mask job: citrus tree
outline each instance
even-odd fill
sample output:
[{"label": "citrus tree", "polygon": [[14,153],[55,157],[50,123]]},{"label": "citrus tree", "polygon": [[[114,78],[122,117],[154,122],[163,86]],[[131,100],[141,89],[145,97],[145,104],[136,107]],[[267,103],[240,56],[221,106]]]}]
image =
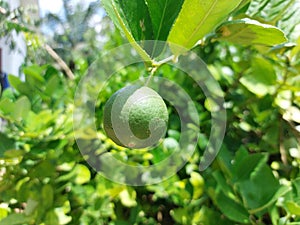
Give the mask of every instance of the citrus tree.
[{"label": "citrus tree", "polygon": [[[111,46],[123,40],[118,33],[114,33],[93,64],[78,63],[79,72],[74,80],[67,79],[63,73],[52,65],[24,65],[25,82],[14,76],[8,76],[12,89],[7,89],[2,93],[0,101],[0,115],[2,119],[0,138],[0,224],[117,224],[202,224],[207,225],[224,224],[300,224],[300,181],[299,177],[300,149],[300,133],[299,32],[299,1],[265,0],[200,1],[192,0],[139,0],[135,1],[103,0],[102,4],[110,18],[130,44],[112,51]],[[165,98],[168,112],[168,123],[165,137],[152,148],[135,149],[118,145],[109,138],[104,131],[103,118],[106,114],[105,104],[115,92],[136,83],[152,87]],[[220,150],[210,165],[198,168],[203,159],[208,160],[205,153],[214,134],[214,117],[224,119],[220,113],[226,114],[224,139],[220,140]],[[171,173],[180,161],[175,160],[158,170],[147,173],[147,169],[185,151],[187,146],[181,144],[182,139],[195,141],[193,153],[176,173]],[[124,164],[144,169],[143,173],[123,173],[122,169],[109,161],[108,154]],[[138,59],[128,66],[120,66],[121,59]],[[178,66],[182,62],[187,66],[192,65],[189,74]],[[198,70],[194,60],[198,57],[204,73]],[[190,97],[188,101],[178,91],[178,86]],[[220,86],[205,81],[210,77]],[[167,84],[158,83],[159,79],[168,79]],[[167,177],[161,177],[162,171],[167,173]],[[198,87],[199,80],[205,85]],[[118,112],[109,109],[109,114]],[[139,176],[140,182],[133,183]],[[105,52],[113,52],[113,57]],[[186,124],[187,132],[182,131]],[[213,94],[207,97],[207,91]],[[190,74],[201,74],[195,77]]]}]

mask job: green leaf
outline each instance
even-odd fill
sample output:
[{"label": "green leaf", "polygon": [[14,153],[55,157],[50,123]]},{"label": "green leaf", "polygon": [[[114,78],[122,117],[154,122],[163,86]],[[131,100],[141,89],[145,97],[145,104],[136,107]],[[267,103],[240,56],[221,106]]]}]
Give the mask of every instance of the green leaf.
[{"label": "green leaf", "polygon": [[233,10],[240,4],[242,0],[222,1],[224,0],[185,0],[183,4],[182,8],[173,26],[169,35],[168,40],[170,42],[172,51],[175,55],[179,55],[183,52],[182,48],[190,49],[201,39],[209,33],[213,31],[216,26],[226,19]]},{"label": "green leaf", "polygon": [[44,93],[45,94],[48,96],[56,96],[57,92],[58,92],[60,91],[56,89],[61,86],[60,80],[58,76],[54,76],[50,78],[47,82]]},{"label": "green leaf", "polygon": [[25,120],[27,116],[31,109],[31,104],[27,97],[25,96],[21,96],[15,103],[15,108],[12,114],[12,116],[16,121]]},{"label": "green leaf", "polygon": [[31,66],[26,67],[23,69],[24,75],[25,73],[26,78],[31,77],[40,82],[44,82],[44,79],[41,74],[42,74],[44,70],[45,69],[37,65],[33,65]]},{"label": "green leaf", "polygon": [[11,86],[17,90],[19,91],[18,88],[18,86],[23,82],[20,80],[21,79],[13,75],[8,75],[8,80]]},{"label": "green leaf", "polygon": [[0,222],[3,218],[7,217],[7,216],[9,212],[9,208],[5,207],[4,209],[4,207],[0,207]]},{"label": "green leaf", "polygon": [[18,77],[11,75],[9,75],[8,78],[9,81],[12,86],[16,90],[20,93],[24,94],[28,96],[32,96],[32,94],[33,94],[31,89],[28,85],[28,84],[23,83]]},{"label": "green leaf", "polygon": [[4,156],[7,158],[16,158],[24,156],[25,152],[26,151],[22,150],[17,149],[19,150],[15,149],[11,149],[13,150],[9,150],[5,151]]},{"label": "green leaf", "polygon": [[43,186],[42,191],[42,204],[45,209],[47,209],[51,208],[52,204],[53,204],[54,192],[52,186],[48,184],[47,184]]},{"label": "green leaf", "polygon": [[221,192],[222,190],[223,192],[227,197],[231,197],[234,196],[233,189],[232,191],[231,185],[230,187],[226,179],[222,173],[221,171],[215,171],[213,174],[214,179],[217,181],[217,188],[220,188]]},{"label": "green leaf", "polygon": [[[128,23],[129,22],[133,19],[133,17],[129,15],[127,15],[129,17],[129,21],[127,21],[126,15],[124,13],[123,10],[122,6],[128,8],[132,7],[130,8],[136,7],[138,3],[132,5],[131,6],[129,2],[135,2],[133,1],[126,1],[128,5],[125,4],[125,6],[120,4],[123,0],[117,1],[119,0],[102,0],[102,3],[107,13],[113,21],[116,26],[117,27],[122,31],[123,31],[125,35],[128,40],[136,50],[138,53],[143,59],[143,60],[147,62],[151,61],[151,59],[144,49],[142,49],[140,45],[137,43],[135,38],[137,38],[137,40],[141,40],[138,34],[142,34],[143,32],[138,30],[141,29],[145,29],[146,24],[145,26],[145,20],[138,21],[142,23],[138,26],[141,28],[135,27],[137,21],[134,21],[134,24],[129,25]],[[131,12],[139,12],[140,9],[135,9],[138,11],[130,11],[126,13],[128,13],[137,14]],[[135,34],[132,33],[131,28],[135,29]],[[139,14],[136,18],[141,17],[140,12]],[[147,31],[150,28],[148,27],[147,27]],[[147,22],[147,26],[148,26],[148,21],[146,21]],[[141,1],[143,0],[139,0],[139,2]],[[133,35],[137,35],[136,37]]]},{"label": "green leaf", "polygon": [[235,44],[248,45],[259,45],[272,46],[280,44],[287,41],[287,39],[282,31],[276,27],[267,24],[263,24],[255,20],[248,19],[238,20],[227,22],[218,27],[216,31],[218,35],[218,39],[235,43]]},{"label": "green leaf", "polygon": [[247,155],[249,156],[245,157],[241,160],[236,162],[234,166],[234,176],[233,180],[236,182],[244,181],[245,180],[249,180],[253,172],[258,169],[267,162],[267,158],[268,159],[266,154],[262,154],[258,153],[257,154]]},{"label": "green leaf", "polygon": [[217,225],[215,224],[222,225],[232,225],[232,221],[229,220],[222,215],[218,212],[210,208],[212,207],[202,206],[200,212],[199,220],[197,224],[210,225]]},{"label": "green leaf", "polygon": [[192,217],[187,215],[189,215],[189,213],[190,213],[188,208],[175,208],[177,209],[172,209],[170,212],[170,213],[172,217],[177,223],[185,225],[190,224],[192,224]]},{"label": "green leaf", "polygon": [[10,100],[6,98],[4,98],[4,99],[0,101],[0,111],[1,111],[5,114],[3,115],[11,114],[15,109],[15,104]]},{"label": "green leaf", "polygon": [[215,203],[220,209],[224,214],[227,217],[232,220],[236,222],[243,223],[249,223],[249,215],[246,209],[240,204],[228,197],[227,197],[222,191],[217,194]]},{"label": "green leaf", "polygon": [[[62,208],[55,208],[55,212],[56,216],[55,221],[57,217],[58,222],[59,220],[58,224],[64,225],[70,223],[71,220],[72,222],[72,217],[66,214],[69,212],[65,212],[67,211],[63,208],[65,207],[60,207]],[[55,217],[51,218],[54,219],[54,218]]]},{"label": "green leaf", "polygon": [[250,179],[239,182],[237,185],[243,197],[244,203],[247,208],[252,210],[252,213],[261,211],[266,209],[269,203],[274,201],[273,197],[279,188],[280,186],[278,180],[274,176],[271,169],[268,165],[265,164],[259,168],[255,168],[251,175]]},{"label": "green leaf", "polygon": [[[184,0],[145,0],[149,11],[153,29],[154,34],[152,39],[155,40],[166,41],[172,26],[179,13]],[[148,43],[145,47],[147,52],[151,53],[152,58],[159,55],[165,47],[165,42],[154,41]]]},{"label": "green leaf", "polygon": [[300,196],[300,177],[296,178],[296,179],[292,181],[293,188],[296,196]]},{"label": "green leaf", "polygon": [[145,0],[146,4],[147,4],[151,19],[154,33],[154,40],[163,40],[163,41],[167,40],[167,38],[172,26],[180,11],[181,7],[183,3],[183,0]]},{"label": "green leaf", "polygon": [[34,167],[32,169],[29,173],[28,175],[33,179],[37,178],[42,179],[47,177],[51,177],[55,176],[55,168],[52,161],[51,163],[50,160],[48,161],[43,161],[38,164]]},{"label": "green leaf", "polygon": [[247,89],[255,94],[260,97],[261,97],[269,93],[271,94],[274,90],[277,78],[273,65],[268,61],[262,57],[257,57],[253,59],[252,58],[251,69],[251,70],[240,79],[240,81]]},{"label": "green leaf", "polygon": [[45,218],[45,224],[59,224],[58,216],[56,214],[54,210],[50,210],[52,211],[48,211]]},{"label": "green leaf", "polygon": [[300,216],[300,205],[294,202],[286,202],[285,205],[287,208],[290,214]]},{"label": "green leaf", "polygon": [[2,220],[0,221],[0,225],[22,225],[27,223],[28,221],[29,223],[29,218],[27,217],[23,214],[19,214],[13,213],[15,214],[11,214],[6,217]]},{"label": "green leaf", "polygon": [[76,164],[75,170],[76,174],[75,183],[79,184],[83,184],[89,182],[91,177],[91,174],[89,170],[86,166],[79,164],[77,166]]},{"label": "green leaf", "polygon": [[191,198],[196,199],[197,199],[203,194],[204,188],[204,180],[202,176],[198,173],[193,171],[194,172],[191,172],[190,176],[191,176],[189,180],[193,187],[193,197]]},{"label": "green leaf", "polygon": [[30,216],[32,213],[33,215],[33,213],[39,204],[37,201],[30,198],[29,198],[26,203],[26,207],[24,211],[24,213],[26,216]]},{"label": "green leaf", "polygon": [[4,153],[8,150],[11,150],[15,148],[15,144],[14,140],[9,138],[4,135],[5,134],[0,133],[0,158],[3,157]]},{"label": "green leaf", "polygon": [[126,1],[128,0],[103,0],[102,3],[106,10],[108,14],[112,19],[115,24],[119,29],[123,30],[122,28],[121,22],[114,11],[117,10],[122,19],[122,23],[124,23],[136,41],[145,40],[153,40],[153,34],[152,25],[148,9],[146,5],[144,0]]},{"label": "green leaf", "polygon": [[240,4],[237,9],[242,9],[243,8],[251,2],[251,0],[242,0]]},{"label": "green leaf", "polygon": [[137,205],[136,198],[136,193],[134,189],[129,188],[125,188],[124,190],[119,193],[119,196],[121,201],[124,206],[129,207],[133,207]]}]

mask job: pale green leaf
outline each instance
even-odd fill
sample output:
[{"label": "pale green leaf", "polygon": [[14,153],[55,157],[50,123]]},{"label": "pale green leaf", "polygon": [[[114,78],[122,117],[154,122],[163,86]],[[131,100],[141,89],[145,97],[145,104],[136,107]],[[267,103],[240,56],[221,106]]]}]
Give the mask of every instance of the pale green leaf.
[{"label": "pale green leaf", "polygon": [[127,188],[124,189],[124,190],[119,193],[119,196],[121,201],[124,206],[129,207],[133,207],[137,205],[137,203],[135,199],[136,199],[136,194],[135,190]]},{"label": "pale green leaf", "polygon": [[86,166],[79,164],[75,167],[76,175],[75,182],[78,184],[83,184],[89,182],[91,177],[91,174],[89,170]]},{"label": "pale green leaf", "polygon": [[7,216],[9,212],[9,208],[8,207],[4,207],[6,208],[0,206],[0,222],[3,218],[7,217]]},{"label": "pale green leaf", "polygon": [[72,217],[67,215],[65,214],[67,214],[63,208],[55,208],[55,212],[57,219],[59,222],[59,224],[64,225],[70,223],[72,221]]},{"label": "pale green leaf", "polygon": [[27,201],[25,211],[24,209],[24,213],[26,216],[30,216],[32,213],[33,215],[33,213],[39,204],[37,201],[30,198]]},{"label": "pale green leaf", "polygon": [[203,194],[204,188],[204,180],[202,176],[201,177],[200,173],[195,172],[191,172],[191,176],[189,180],[193,187],[193,199],[197,199]]},{"label": "pale green leaf", "polygon": [[21,79],[13,75],[8,75],[8,80],[11,85],[14,89],[18,90],[18,86],[23,82],[20,80]]},{"label": "pale green leaf", "polygon": [[291,213],[293,215],[295,215],[300,216],[300,205],[294,202],[288,201],[290,202],[285,203],[286,206],[290,214]]},{"label": "pale green leaf", "polygon": [[183,52],[183,48],[188,49],[192,48],[195,44],[205,36],[213,31],[216,26],[226,19],[233,10],[240,4],[242,0],[234,0],[230,1],[218,0],[185,0],[183,4],[182,8],[173,26],[169,35],[168,40],[170,42],[172,50],[175,55],[179,55]]},{"label": "pale green leaf", "polygon": [[257,21],[245,18],[247,19],[232,21],[223,24],[218,28],[216,32],[218,35],[218,39],[227,41],[232,42],[236,44],[247,45],[259,45],[272,46],[280,44],[287,41],[287,39],[284,34],[281,30],[273,26],[267,24],[263,24]]},{"label": "pale green leaf", "polygon": [[261,57],[257,57],[253,59],[252,60],[251,65],[251,70],[240,79],[240,81],[247,89],[255,94],[260,97],[273,92],[275,87],[277,77],[273,66],[270,62],[265,59]]},{"label": "pale green leaf", "polygon": [[31,109],[31,104],[29,100],[26,96],[21,96],[15,103],[15,108],[13,112],[12,113],[12,117],[16,120],[25,120],[27,116]]}]

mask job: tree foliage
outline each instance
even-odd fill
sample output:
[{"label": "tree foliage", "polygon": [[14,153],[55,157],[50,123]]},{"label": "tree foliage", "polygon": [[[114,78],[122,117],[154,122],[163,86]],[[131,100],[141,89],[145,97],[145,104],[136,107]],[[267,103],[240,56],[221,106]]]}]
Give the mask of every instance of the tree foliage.
[{"label": "tree foliage", "polygon": [[[195,88],[195,81],[179,70],[169,65],[160,65],[155,73],[177,83],[190,95],[197,107],[200,123],[199,140],[194,154],[180,171],[170,178],[157,184],[137,187],[118,184],[106,179],[86,162],[74,140],[73,115],[76,106],[73,102],[78,80],[69,80],[51,64],[41,65],[36,64],[24,66],[25,82],[11,75],[9,80],[13,88],[4,90],[0,99],[0,116],[2,120],[0,139],[0,225],[35,224],[100,224],[120,225],[133,224],[177,224],[192,225],[196,224],[215,225],[237,224],[278,225],[300,223],[300,87],[300,50],[298,2],[277,0],[201,1],[185,0],[176,5],[172,0],[157,1],[147,0],[143,1],[103,0],[103,5],[111,19],[141,56],[145,63],[123,68],[114,75],[99,96],[99,89],[106,81],[89,88],[88,93],[97,97],[95,117],[97,132],[84,131],[81,135],[82,142],[94,146],[95,154],[100,157],[108,151],[121,161],[137,166],[153,165],[168,157],[179,144],[180,134],[180,122],[174,109],[169,106],[170,120],[166,138],[151,152],[118,147],[106,137],[101,126],[103,105],[115,91],[137,79],[155,66],[160,55],[156,44],[147,47],[145,40],[168,40],[174,57],[183,57],[185,52],[176,43],[195,53],[204,60],[213,76],[222,88],[227,116],[227,129],[220,153],[210,167],[200,172],[198,166],[210,134],[212,106],[210,101],[199,88]],[[123,43],[123,39],[118,32],[111,32],[107,44],[99,49],[100,55],[113,46]],[[80,60],[75,61],[79,78],[83,77],[90,62],[82,55]],[[84,32],[71,28],[62,34],[67,36],[76,31],[73,38],[80,42]]]}]

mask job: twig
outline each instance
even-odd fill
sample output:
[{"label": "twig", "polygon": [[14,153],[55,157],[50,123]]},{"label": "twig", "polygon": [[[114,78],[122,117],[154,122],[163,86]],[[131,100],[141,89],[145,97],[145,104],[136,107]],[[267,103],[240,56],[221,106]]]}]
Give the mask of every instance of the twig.
[{"label": "twig", "polygon": [[159,67],[152,67],[151,70],[150,75],[147,80],[145,84],[145,86],[148,86],[150,81],[154,75],[154,74],[158,68]]},{"label": "twig", "polygon": [[45,49],[54,60],[56,60],[56,61],[59,65],[65,72],[68,77],[69,77],[72,81],[75,77],[73,73],[69,67],[68,66],[56,52],[47,44],[46,43],[44,47]]}]

